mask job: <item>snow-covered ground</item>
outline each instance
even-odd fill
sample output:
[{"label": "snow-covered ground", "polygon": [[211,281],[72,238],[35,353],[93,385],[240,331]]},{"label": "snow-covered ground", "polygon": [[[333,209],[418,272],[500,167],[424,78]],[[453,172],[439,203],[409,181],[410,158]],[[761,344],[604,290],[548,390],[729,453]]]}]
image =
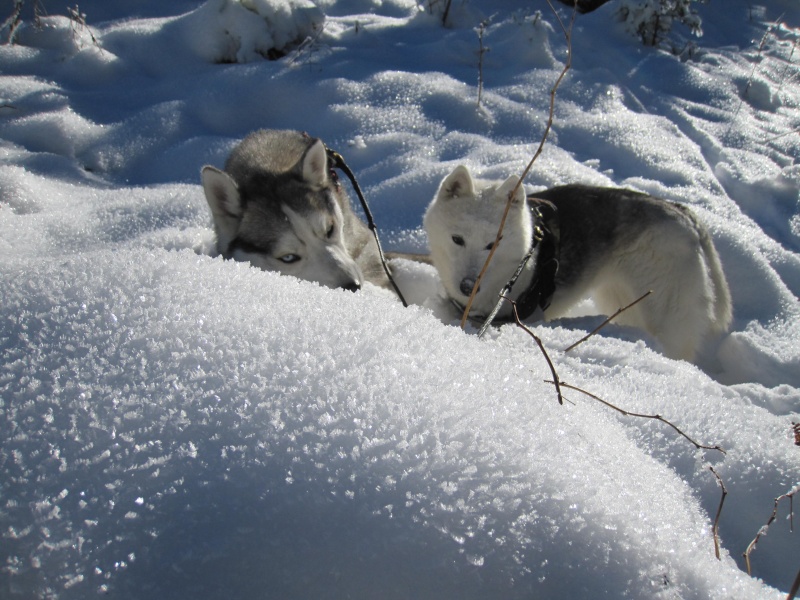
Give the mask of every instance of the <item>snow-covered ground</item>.
[{"label": "snow-covered ground", "polygon": [[[690,204],[713,232],[732,291],[735,315],[732,331],[699,367],[666,359],[642,333],[611,325],[567,355],[562,350],[601,321],[588,315],[536,327],[562,379],[630,411],[664,416],[697,442],[726,450],[699,450],[664,423],[622,415],[570,389],[559,406],[546,363],[527,333],[508,324],[483,339],[455,327],[441,300],[434,271],[424,265],[401,264],[400,282],[416,305],[406,309],[382,290],[334,291],[212,257],[213,235],[198,175],[202,164],[221,166],[234,143],[256,128],[293,128],[311,132],[342,153],[366,192],[388,250],[425,250],[421,217],[441,178],[460,162],[488,179],[521,172],[540,140],[548,115],[549,93],[567,58],[564,34],[546,3],[454,0],[448,29],[413,0],[208,0],[83,0],[88,28],[65,18],[67,4],[49,0],[42,29],[22,25],[15,45],[0,45],[0,592],[3,598],[783,598],[800,568],[800,532],[790,532],[788,500],[751,556],[753,577],[746,575],[742,553],[770,517],[774,499],[800,485],[800,448],[794,445],[791,423],[800,421],[800,22],[795,0],[714,0],[700,6],[705,36],[688,41],[677,26],[672,43],[682,54],[644,47],[615,20],[614,1],[574,23],[572,68],[558,91],[554,128],[527,182],[530,189],[573,181],[626,186]],[[712,465],[728,490],[719,525],[721,558],[715,558],[712,528],[721,493]],[[482,98],[478,105],[479,23],[488,18],[483,35]]]}]

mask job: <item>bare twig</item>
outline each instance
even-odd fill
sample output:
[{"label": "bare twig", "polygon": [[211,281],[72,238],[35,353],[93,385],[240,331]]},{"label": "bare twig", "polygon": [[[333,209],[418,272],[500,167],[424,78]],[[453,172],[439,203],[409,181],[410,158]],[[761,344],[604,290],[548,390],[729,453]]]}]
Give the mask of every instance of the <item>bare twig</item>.
[{"label": "bare twig", "polygon": [[561,391],[561,383],[554,366],[540,338],[533,333],[530,329],[521,322],[517,310],[516,303],[512,300],[506,297],[504,298],[511,303],[516,324],[532,337],[534,339],[543,355],[550,369],[553,379],[550,383],[553,383],[555,387],[559,404],[563,404],[563,397]]},{"label": "bare twig", "polygon": [[478,31],[479,43],[479,61],[478,65],[479,73],[477,106],[480,107],[482,98],[483,86],[483,62],[484,54],[490,51],[490,49],[484,45],[484,35],[488,19],[481,21]]},{"label": "bare twig", "polygon": [[764,140],[763,143],[770,143],[776,140],[788,135],[792,135],[800,131],[800,127],[797,127],[792,130],[783,133]]},{"label": "bare twig", "polygon": [[741,96],[740,101],[722,138],[723,140],[727,139],[734,124],[743,105],[754,78],[755,73],[760,62],[762,53],[769,37],[776,23],[772,23],[767,28],[759,43],[757,54],[749,77]]},{"label": "bare twig", "polygon": [[446,27],[451,5],[452,0],[445,0],[445,5],[442,17],[442,25]]},{"label": "bare twig", "polygon": [[797,575],[791,588],[787,596],[787,600],[793,600],[796,596],[800,588],[800,569]]},{"label": "bare twig", "polygon": [[79,30],[85,30],[89,35],[92,42],[96,47],[101,47],[97,39],[91,29],[88,25],[86,19],[86,14],[81,12],[78,4],[73,7],[68,7],[67,10],[74,41],[78,41],[79,35]]},{"label": "bare twig", "polygon": [[719,527],[719,522],[724,502],[728,492],[721,478],[714,469],[713,467],[709,466],[709,469],[715,477],[721,489],[722,493],[720,501],[712,529],[715,549],[715,554],[717,559],[720,560],[720,547],[718,531]]},{"label": "bare twig", "polygon": [[647,292],[631,303],[624,307],[617,310],[614,314],[610,316],[591,332],[564,350],[565,353],[570,351],[590,338],[623,312],[629,309],[648,296],[652,294],[652,290],[648,290]]},{"label": "bare twig", "polygon": [[472,304],[485,274],[497,248],[501,242],[502,234],[508,214],[512,205],[512,201],[523,181],[542,152],[554,120],[555,102],[556,91],[571,67],[572,59],[572,31],[577,11],[577,4],[573,10],[568,29],[553,6],[551,0],[547,0],[548,4],[555,15],[564,33],[567,43],[567,59],[564,67],[550,92],[550,103],[548,120],[542,138],[536,151],[524,170],[517,184],[510,193],[500,223],[495,241],[477,278],[465,307],[460,324],[461,328],[465,328]]},{"label": "bare twig", "polygon": [[0,30],[8,28],[7,44],[15,44],[17,31],[22,21],[21,15],[24,2],[24,0],[14,0],[14,6],[11,14],[0,26]]},{"label": "bare twig", "polygon": [[778,507],[781,500],[788,499],[789,503],[790,531],[793,531],[793,496],[800,489],[799,485],[791,491],[776,498],[775,497],[773,510],[765,526],[761,528],[756,536],[748,546],[743,555],[746,563],[748,574],[752,575],[751,570],[750,555],[755,548],[760,538],[765,535],[769,526],[773,523],[777,516]]},{"label": "bare twig", "polygon": [[[326,29],[326,24],[316,29],[314,34],[305,38],[287,57],[286,62],[290,65],[299,64],[303,58],[308,58],[301,64],[311,64],[314,52],[320,49],[319,41]],[[355,23],[355,30],[357,34],[360,27],[358,21]]]},{"label": "bare twig", "polygon": [[656,420],[665,424],[672,428],[679,434],[686,439],[698,449],[712,450],[716,450],[726,455],[726,452],[718,445],[714,446],[702,445],[690,437],[674,424],[668,420],[659,415],[650,415],[631,412],[623,409],[579,387],[560,381],[560,387],[574,390],[582,393],[612,409],[626,416]]}]

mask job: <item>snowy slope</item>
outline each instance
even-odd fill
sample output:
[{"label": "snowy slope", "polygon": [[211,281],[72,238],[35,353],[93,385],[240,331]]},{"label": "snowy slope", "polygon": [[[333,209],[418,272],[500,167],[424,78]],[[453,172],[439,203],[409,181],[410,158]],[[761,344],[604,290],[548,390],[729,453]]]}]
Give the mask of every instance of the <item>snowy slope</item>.
[{"label": "snowy slope", "polygon": [[[559,406],[545,361],[526,332],[508,325],[481,339],[456,327],[431,268],[404,262],[398,281],[415,304],[405,310],[387,293],[370,287],[357,294],[331,290],[213,258],[213,232],[197,174],[204,163],[220,166],[237,139],[260,127],[305,129],[341,152],[358,176],[390,250],[425,250],[420,218],[440,179],[460,162],[490,179],[521,172],[540,139],[548,114],[549,92],[565,61],[565,37],[548,7],[508,0],[457,2],[448,29],[410,0],[255,1],[83,1],[89,28],[70,22],[52,1],[42,30],[23,25],[16,45],[0,45],[0,585],[2,598],[698,598],[783,598],[797,575],[800,542],[788,525],[788,500],[751,556],[753,577],[747,576],[741,554],[770,517],[774,499],[800,485],[800,449],[793,444],[791,423],[800,421],[800,47],[800,14],[791,0],[713,2],[701,6],[705,36],[688,41],[677,28],[672,42],[684,55],[641,46],[615,19],[613,3],[575,21],[572,68],[558,92],[554,129],[527,182],[530,190],[570,181],[627,186],[690,204],[710,227],[732,288],[735,316],[732,332],[697,366],[664,358],[653,341],[630,329],[612,326],[568,354],[561,351],[600,322],[587,315],[535,327],[563,380],[631,411],[664,416],[697,442],[726,450],[701,450],[660,421],[626,417],[573,390]],[[720,521],[721,560],[715,558],[712,528],[721,493],[711,465],[729,490]],[[478,106],[478,24],[485,19],[482,99]]]}]

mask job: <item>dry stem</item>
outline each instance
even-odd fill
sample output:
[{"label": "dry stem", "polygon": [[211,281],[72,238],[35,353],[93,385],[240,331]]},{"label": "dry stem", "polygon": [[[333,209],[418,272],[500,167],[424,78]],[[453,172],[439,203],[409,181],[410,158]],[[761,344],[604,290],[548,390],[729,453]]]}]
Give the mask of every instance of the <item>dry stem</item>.
[{"label": "dry stem", "polygon": [[489,52],[489,48],[484,45],[484,38],[485,30],[489,21],[488,19],[481,22],[478,30],[479,42],[479,60],[478,67],[479,73],[478,92],[477,107],[481,106],[483,87],[483,59],[485,53]]},{"label": "dry stem", "polygon": [[722,137],[723,141],[727,139],[742,107],[745,101],[745,99],[752,84],[756,70],[760,63],[760,59],[768,38],[771,33],[775,23],[773,23],[768,26],[759,43],[757,54],[757,59],[754,63],[749,77],[741,96],[740,101],[731,119],[725,132]]},{"label": "dry stem", "polygon": [[21,15],[24,2],[21,0],[17,0],[14,5],[11,15],[0,25],[0,29],[8,28],[7,44],[11,44],[15,43],[17,31],[22,21]]},{"label": "dry stem", "polygon": [[720,518],[724,502],[728,492],[721,478],[714,469],[713,467],[709,466],[709,469],[715,477],[722,491],[721,499],[718,508],[712,529],[715,548],[715,554],[717,559],[720,560],[720,547],[718,531]]},{"label": "dry stem", "polygon": [[750,556],[761,536],[765,535],[767,530],[776,518],[779,504],[782,499],[789,499],[790,531],[793,531],[793,496],[800,489],[800,485],[791,491],[776,498],[775,497],[773,510],[765,526],[761,528],[756,536],[748,546],[743,554],[746,563],[748,574],[752,576],[751,569]]},{"label": "dry stem", "polygon": [[477,278],[465,307],[460,324],[461,328],[465,328],[470,310],[478,289],[497,248],[501,242],[502,234],[506,220],[512,204],[512,200],[523,181],[542,152],[554,120],[555,100],[556,92],[571,66],[572,56],[571,34],[577,12],[577,3],[573,10],[568,29],[564,24],[552,4],[551,0],[547,0],[549,6],[556,17],[565,35],[567,43],[567,59],[564,67],[550,92],[550,102],[548,119],[543,136],[536,151],[526,167],[516,185],[509,195],[500,223],[495,241]]},{"label": "dry stem", "polygon": [[632,307],[652,293],[652,290],[648,290],[647,292],[631,303],[624,307],[617,310],[614,314],[610,316],[591,332],[564,350],[565,353],[570,351],[594,335],[623,312]]},{"label": "dry stem", "polygon": [[787,597],[787,600],[793,600],[796,596],[800,588],[800,569],[797,575]]},{"label": "dry stem", "polygon": [[693,444],[697,449],[716,450],[726,455],[726,452],[718,445],[714,446],[702,445],[690,437],[674,424],[668,420],[659,415],[650,415],[631,412],[623,409],[579,387],[560,381],[560,387],[574,390],[582,393],[612,409],[626,416],[657,420],[667,425],[672,428],[679,434]]},{"label": "dry stem", "polygon": [[563,405],[563,398],[560,385],[560,380],[553,364],[540,338],[537,336],[527,327],[520,320],[515,302],[504,296],[504,298],[511,303],[516,324],[532,337],[534,339],[547,362],[553,377],[553,383],[556,389],[557,396],[559,403]]}]

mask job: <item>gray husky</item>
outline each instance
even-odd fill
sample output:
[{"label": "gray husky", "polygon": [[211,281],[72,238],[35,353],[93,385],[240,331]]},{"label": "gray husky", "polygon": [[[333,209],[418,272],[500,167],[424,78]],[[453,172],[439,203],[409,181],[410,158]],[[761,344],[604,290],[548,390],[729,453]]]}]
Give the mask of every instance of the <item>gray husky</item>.
[{"label": "gray husky", "polygon": [[[470,317],[484,318],[498,301],[498,295],[526,253],[536,243],[538,260],[529,262],[513,289],[512,299],[527,306],[527,316],[543,315],[547,320],[564,316],[575,304],[590,296],[601,313],[609,315],[651,290],[652,294],[619,316],[615,322],[644,329],[660,342],[667,356],[693,361],[706,338],[727,331],[732,318],[731,297],[716,249],[705,227],[687,207],[624,189],[569,185],[538,192],[527,199],[521,185],[517,188],[499,245],[472,304]],[[449,298],[460,307],[465,306],[495,238],[504,208],[519,179],[513,176],[501,183],[474,180],[465,166],[460,166],[444,179],[424,218],[432,259]],[[510,318],[511,307],[506,303],[500,316]]]},{"label": "gray husky", "polygon": [[322,141],[297,131],[263,130],[251,134],[235,147],[222,170],[206,165],[201,174],[204,191],[214,221],[218,251],[223,257],[248,262],[264,270],[275,271],[335,288],[358,290],[365,281],[384,287],[388,285],[376,244],[368,228],[352,211],[349,200],[330,165],[326,148]]}]

